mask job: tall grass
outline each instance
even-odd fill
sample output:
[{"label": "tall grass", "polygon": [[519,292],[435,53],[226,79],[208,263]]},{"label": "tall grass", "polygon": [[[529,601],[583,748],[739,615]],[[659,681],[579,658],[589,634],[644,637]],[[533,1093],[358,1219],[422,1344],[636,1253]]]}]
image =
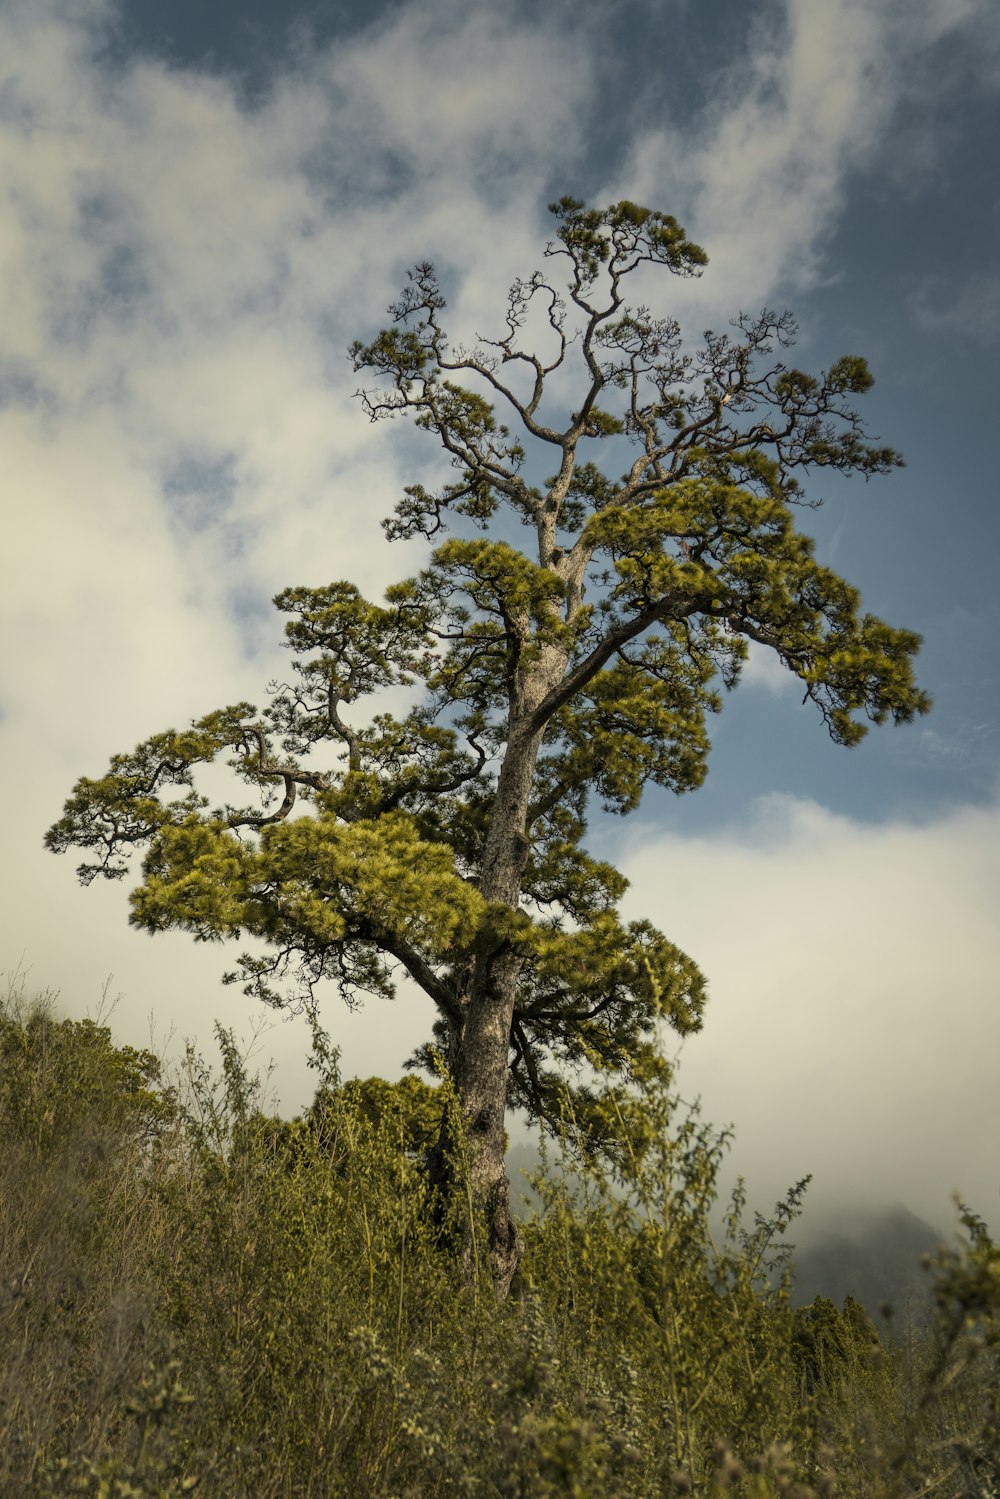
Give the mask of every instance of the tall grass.
[{"label": "tall grass", "polygon": [[568,1115],[559,1168],[540,1172],[523,1267],[507,1302],[499,1305],[486,1278],[464,1281],[428,1206],[419,1153],[447,1091],[338,1081],[335,1059],[318,1036],[316,1103],[296,1122],[271,1116],[231,1037],[221,1031],[222,1071],[214,1075],[193,1051],[168,1087],[152,1054],[115,1046],[105,1026],[62,1020],[13,996],[0,1006],[0,1490],[2,1495],[175,1496],[507,1496],[511,1499],[642,1499],[673,1495],[987,1495],[1000,1491],[997,1360],[1000,1325],[1000,1255],[977,1219],[966,1213],[967,1245],[929,1268],[937,1291],[934,1329],[900,1338],[879,1335],[858,1306],[792,1309],[784,1236],[798,1208],[803,1183],[766,1219],[745,1227],[741,1188],[733,1195],[721,1243],[707,1227],[725,1138],[675,1102],[666,1077],[651,1076],[627,1094],[607,1094],[607,1148],[588,1156]]}]

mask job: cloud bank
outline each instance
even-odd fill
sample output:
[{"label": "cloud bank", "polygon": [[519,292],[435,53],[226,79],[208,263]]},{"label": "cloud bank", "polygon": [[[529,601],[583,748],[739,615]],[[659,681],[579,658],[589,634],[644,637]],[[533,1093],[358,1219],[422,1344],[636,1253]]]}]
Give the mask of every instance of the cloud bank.
[{"label": "cloud bank", "polygon": [[749,808],[744,823],[703,837],[672,837],[648,828],[630,834],[620,866],[632,882],[625,909],[654,920],[702,965],[711,986],[704,1030],[679,1048],[679,1085],[686,1098],[701,1094],[707,1119],[736,1125],[735,1168],[745,1171],[757,1206],[777,1200],[792,1183],[811,1171],[810,1205],[829,1214],[841,1206],[900,1201],[942,1228],[951,1226],[953,1190],[994,1223],[1000,1220],[1000,1107],[995,1062],[1000,1052],[1000,926],[996,918],[996,892],[1000,885],[1000,803],[987,812],[963,808],[921,826],[905,823],[861,824],[815,804],[774,794]]}]

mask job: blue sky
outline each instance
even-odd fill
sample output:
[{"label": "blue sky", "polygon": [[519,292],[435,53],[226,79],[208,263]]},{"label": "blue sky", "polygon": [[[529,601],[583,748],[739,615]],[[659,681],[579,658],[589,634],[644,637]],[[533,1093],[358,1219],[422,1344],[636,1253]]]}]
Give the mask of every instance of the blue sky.
[{"label": "blue sky", "polygon": [[[875,731],[857,751],[837,749],[769,660],[758,655],[718,721],[708,783],[680,801],[657,793],[628,821],[597,820],[592,843],[633,877],[627,909],[648,916],[703,963],[712,989],[705,1031],[682,1049],[680,1083],[714,1121],[737,1125],[735,1163],[763,1201],[812,1169],[816,1208],[889,1195],[946,1224],[955,1187],[989,1218],[1000,1216],[1000,1014],[997,975],[1000,511],[993,454],[1000,313],[1000,20],[991,0],[790,0],[748,7],[723,0],[493,6],[437,0],[391,5],[155,4],[150,0],[6,0],[0,7],[0,417],[5,517],[0,741],[8,787],[1,966],[58,991],[69,1014],[95,1009],[108,974],[121,1039],[209,1034],[215,1015],[247,1036],[261,1017],[218,981],[225,954],[127,930],[124,888],[78,889],[69,862],[42,853],[41,838],[75,779],[150,733],[245,696],[254,701],[283,666],[271,596],[282,586],[350,577],[371,595],[420,564],[418,548],[386,545],[378,523],[406,482],[433,483],[442,467],[429,439],[364,421],[344,347],[376,330],[410,263],[429,257],[443,271],[458,329],[488,328],[513,277],[533,270],[549,232],[545,204],[564,191],[600,203],[627,196],[675,214],[711,257],[698,283],[651,282],[643,293],[695,334],[765,305],[794,310],[801,327],[796,362],[815,369],[842,353],[864,353],[878,380],[864,407],[871,431],[904,452],[907,468],[867,485],[822,474],[809,491],[824,507],[801,515],[824,557],[862,589],[866,607],[925,636],[918,672],[936,707],[919,725]],[[349,1070],[394,1074],[427,1025],[427,1010],[404,992],[394,1006],[328,1014]],[[308,1093],[301,1028],[281,1024],[259,1042],[286,1108]]]}]

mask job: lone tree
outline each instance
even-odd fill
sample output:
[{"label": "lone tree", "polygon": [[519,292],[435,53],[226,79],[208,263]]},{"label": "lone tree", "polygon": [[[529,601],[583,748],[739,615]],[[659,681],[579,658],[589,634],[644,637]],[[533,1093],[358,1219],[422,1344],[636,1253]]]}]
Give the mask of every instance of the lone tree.
[{"label": "lone tree", "polygon": [[[146,850],[129,920],[150,933],[181,926],[202,941],[250,935],[267,943],[267,956],[244,955],[228,978],[273,1005],[312,1003],[317,984],[331,978],[349,1002],[364,992],[390,996],[401,967],[437,1006],[437,1037],[466,1120],[474,1190],[489,1226],[493,1273],[503,1295],[521,1255],[503,1159],[505,1109],[516,1104],[542,1125],[557,1123],[565,1076],[584,1062],[615,1079],[655,1054],[660,1020],[685,1033],[700,1028],[705,986],[696,965],[650,924],[618,915],[626,879],[582,848],[590,797],[614,813],[634,810],[648,782],[682,793],[703,782],[709,743],[705,720],[737,680],[751,640],[772,651],[800,682],[838,744],[856,745],[870,721],[907,722],[930,706],[911,675],[919,638],[860,611],[858,591],[815,559],[812,542],[793,525],[804,472],[820,467],[872,476],[901,462],[892,449],[870,445],[851,400],[873,384],[863,359],[845,356],[817,378],[787,366],[776,352],[792,345],[794,322],[765,310],[685,353],[677,322],[625,304],[625,280],[645,264],[696,276],[707,259],[672,217],[624,202],[598,211],[566,197],[552,208],[559,227],[544,255],[565,278],[538,273],[512,285],[502,335],[467,349],[449,344],[439,283],[430,264],[416,266],[385,331],[350,350],[354,366],[376,381],[361,397],[372,421],[408,412],[443,445],[457,475],[438,492],[410,485],[385,526],[389,538],[425,537],[434,544],[427,567],[370,604],[349,581],[279,593],[295,677],[272,686],[265,710],[238,702],[114,757],[104,778],[80,780],[46,844],[89,850],[79,878],[124,876],[134,847]],[[253,788],[252,805],[209,806],[194,773],[227,753],[236,778]],[[356,715],[359,700],[400,683],[424,692],[409,712]],[[592,456],[602,444],[626,470],[611,478]],[[579,1084],[573,1106],[584,1126],[594,1097]],[[541,329],[542,354],[523,347],[528,322]]]}]

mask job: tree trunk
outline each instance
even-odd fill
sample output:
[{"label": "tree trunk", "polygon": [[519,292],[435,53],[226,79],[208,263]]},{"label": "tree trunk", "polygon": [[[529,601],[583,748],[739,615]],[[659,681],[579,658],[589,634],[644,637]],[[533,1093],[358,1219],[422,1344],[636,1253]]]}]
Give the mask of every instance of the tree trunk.
[{"label": "tree trunk", "polygon": [[[485,1249],[498,1297],[505,1298],[523,1253],[523,1238],[510,1213],[509,1184],[504,1157],[504,1131],[508,1087],[510,1036],[522,956],[501,932],[491,944],[487,936],[471,968],[467,992],[460,998],[461,1022],[452,1036],[449,1063],[462,1111],[473,1205],[480,1224],[485,1225],[487,1244],[478,1242],[479,1225],[470,1225],[462,1235],[462,1256],[466,1274],[471,1277],[483,1263]],[[513,722],[498,782],[496,801],[483,856],[481,891],[487,900],[518,910],[529,845],[525,833],[530,794],[543,731],[530,732]],[[449,1140],[442,1138],[431,1162],[431,1178],[446,1200],[452,1193]],[[548,684],[538,678],[531,684],[539,701]]]},{"label": "tree trunk", "polygon": [[[470,1225],[463,1236],[462,1253],[467,1276],[471,1276],[487,1257],[497,1296],[505,1298],[523,1253],[523,1238],[510,1213],[509,1184],[504,1156],[510,1027],[520,960],[518,954],[506,946],[485,960],[486,973],[473,989],[453,1057],[452,1072],[461,1108],[473,1209],[479,1221]],[[478,1241],[484,1227],[487,1243]]]}]

